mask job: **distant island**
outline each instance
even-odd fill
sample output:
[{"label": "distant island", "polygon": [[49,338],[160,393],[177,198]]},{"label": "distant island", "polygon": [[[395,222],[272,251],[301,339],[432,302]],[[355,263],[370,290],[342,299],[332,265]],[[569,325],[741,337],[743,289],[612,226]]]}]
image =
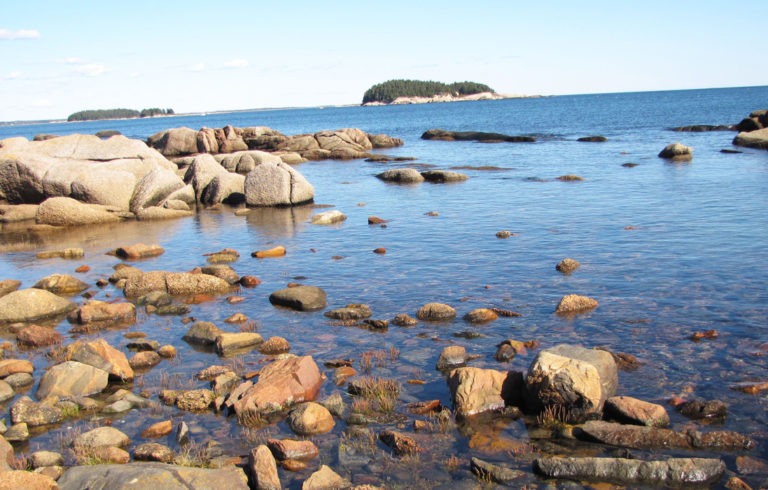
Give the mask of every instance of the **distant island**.
[{"label": "distant island", "polygon": [[429,103],[434,102],[446,102],[472,100],[488,100],[523,97],[518,95],[505,95],[496,93],[490,86],[480,83],[467,81],[448,84],[442,82],[396,79],[374,85],[364,93],[362,104],[368,106],[377,105]]},{"label": "distant island", "polygon": [[131,109],[127,109],[117,108],[119,109],[89,110],[79,111],[68,116],[67,122],[80,121],[114,119],[140,118],[157,116],[174,115],[173,109],[150,108],[139,111]]}]

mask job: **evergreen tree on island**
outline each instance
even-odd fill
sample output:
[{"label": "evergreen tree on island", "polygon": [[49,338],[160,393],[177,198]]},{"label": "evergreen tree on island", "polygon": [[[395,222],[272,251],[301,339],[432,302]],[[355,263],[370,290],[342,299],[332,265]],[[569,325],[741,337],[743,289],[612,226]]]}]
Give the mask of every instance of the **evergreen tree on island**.
[{"label": "evergreen tree on island", "polygon": [[495,91],[487,85],[475,82],[466,81],[447,84],[441,82],[412,80],[396,79],[374,85],[365,92],[363,98],[363,104],[371,102],[375,102],[390,103],[399,97],[431,97],[441,94],[449,94],[459,96],[487,92],[495,93]]}]

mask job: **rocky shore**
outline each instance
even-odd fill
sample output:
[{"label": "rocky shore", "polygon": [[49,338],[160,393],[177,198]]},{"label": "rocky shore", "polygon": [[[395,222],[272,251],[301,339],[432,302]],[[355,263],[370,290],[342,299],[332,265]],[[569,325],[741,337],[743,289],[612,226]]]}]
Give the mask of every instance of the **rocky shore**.
[{"label": "rocky shore", "polygon": [[537,98],[541,95],[524,95],[500,94],[493,92],[482,92],[480,93],[466,95],[440,94],[430,97],[398,97],[388,104],[383,102],[368,102],[361,105],[366,106],[400,105],[432,103],[455,102],[467,101],[490,100],[496,100],[522,98]]}]

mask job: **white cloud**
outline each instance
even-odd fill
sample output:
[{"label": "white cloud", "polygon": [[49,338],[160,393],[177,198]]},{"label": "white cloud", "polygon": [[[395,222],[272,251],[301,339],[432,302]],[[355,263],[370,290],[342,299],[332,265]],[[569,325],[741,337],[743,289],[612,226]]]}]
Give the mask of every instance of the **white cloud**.
[{"label": "white cloud", "polygon": [[239,58],[238,59],[234,59],[226,62],[222,65],[226,68],[244,68],[249,66],[249,62],[245,59]]},{"label": "white cloud", "polygon": [[199,64],[192,65],[187,67],[186,70],[189,71],[193,71],[197,72],[202,71],[205,69],[205,65],[202,63],[197,63]]},{"label": "white cloud", "polygon": [[15,79],[21,76],[21,72],[17,71],[14,71],[4,76],[4,79],[8,80]]},{"label": "white cloud", "polygon": [[0,39],[6,40],[25,39],[37,39],[41,37],[40,33],[36,30],[28,30],[22,29],[15,31],[10,30],[6,29],[0,29]]},{"label": "white cloud", "polygon": [[93,77],[98,76],[102,74],[106,71],[106,67],[104,65],[94,64],[85,64],[74,69],[75,72],[86,76]]}]

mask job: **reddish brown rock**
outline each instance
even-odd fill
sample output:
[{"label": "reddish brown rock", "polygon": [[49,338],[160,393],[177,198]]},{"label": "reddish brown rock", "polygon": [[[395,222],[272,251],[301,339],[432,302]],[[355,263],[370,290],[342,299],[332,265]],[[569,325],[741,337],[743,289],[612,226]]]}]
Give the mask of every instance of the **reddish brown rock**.
[{"label": "reddish brown rock", "polygon": [[258,382],[249,388],[234,405],[238,416],[277,411],[299,402],[313,400],[317,395],[322,382],[322,377],[317,365],[311,356],[303,356],[276,361],[261,369]]},{"label": "reddish brown rock", "polygon": [[143,351],[135,354],[129,361],[130,366],[134,369],[149,369],[160,363],[161,359],[157,353],[153,351]]},{"label": "reddish brown rock", "polygon": [[4,360],[0,360],[0,378],[4,378],[12,374],[23,373],[32,374],[34,369],[32,362],[21,359],[8,359]]},{"label": "reddish brown rock", "polygon": [[497,319],[498,315],[491,309],[487,308],[480,308],[471,311],[465,315],[464,319],[468,322],[475,324],[486,323]]},{"label": "reddish brown rock", "polygon": [[277,440],[279,439],[267,439],[267,445],[277,459],[282,460],[309,460],[319,456],[319,450],[315,444],[308,440],[301,440],[299,441],[287,439]]},{"label": "reddish brown rock", "polygon": [[75,270],[76,273],[85,273],[90,271],[90,267],[87,265],[82,265],[78,267]]},{"label": "reddish brown rock", "polygon": [[164,249],[158,245],[146,245],[142,243],[116,248],[115,255],[124,259],[138,259],[158,256],[164,253]]},{"label": "reddish brown rock", "polygon": [[630,397],[624,396],[615,396],[607,399],[604,406],[604,414],[607,416],[624,423],[657,427],[665,427],[669,425],[670,421],[669,417],[663,406],[647,402]]},{"label": "reddish brown rock", "polygon": [[241,277],[239,282],[243,287],[250,288],[255,287],[261,284],[261,280],[255,277],[256,276],[247,275]]},{"label": "reddish brown rock", "polygon": [[60,488],[50,476],[23,470],[17,470],[13,471],[0,471],[0,490],[16,490],[20,489],[31,490],[52,490]]},{"label": "reddish brown rock", "polygon": [[368,224],[381,224],[386,223],[390,220],[386,220],[375,216],[369,216],[368,219]]},{"label": "reddish brown rock", "polygon": [[92,300],[71,313],[67,319],[72,323],[85,324],[97,322],[105,322],[134,321],[136,317],[136,309],[134,304],[126,302],[110,303]]},{"label": "reddish brown rock", "polygon": [[385,430],[379,434],[379,439],[387,445],[391,447],[397,456],[409,455],[424,451],[422,450],[413,438],[399,432],[391,430]]},{"label": "reddish brown rock", "polygon": [[80,362],[103,370],[108,372],[110,379],[129,381],[133,379],[134,373],[132,368],[124,353],[116,349],[110,345],[103,339],[97,339],[92,341],[87,342],[80,340],[66,346],[66,358],[67,360]]},{"label": "reddish brown rock", "polygon": [[373,250],[373,253],[380,254],[386,254],[386,249],[380,247]]},{"label": "reddish brown rock", "polygon": [[21,346],[37,348],[61,343],[63,338],[60,334],[51,328],[42,327],[35,325],[30,325],[17,332],[17,341]]},{"label": "reddish brown rock", "polygon": [[334,371],[333,381],[337,386],[341,386],[346,382],[347,378],[357,375],[358,373],[355,369],[349,366],[341,366]]},{"label": "reddish brown rock", "polygon": [[165,436],[171,433],[173,428],[172,422],[170,419],[168,420],[156,423],[145,429],[141,432],[141,437],[148,438],[157,438]]},{"label": "reddish brown rock", "polygon": [[754,448],[755,442],[740,433],[728,431],[713,431],[704,433],[694,430],[676,431],[662,428],[619,424],[601,421],[588,421],[582,426],[580,437],[615,446],[639,449],[688,449],[723,450],[741,450]]},{"label": "reddish brown rock", "polygon": [[323,464],[319,469],[303,482],[302,486],[302,490],[313,490],[342,489],[351,487],[350,481],[340,476],[329,467]]},{"label": "reddish brown rock", "polygon": [[275,460],[268,447],[262,444],[250,451],[248,466],[251,476],[256,488],[262,490],[281,490],[281,485]]}]

